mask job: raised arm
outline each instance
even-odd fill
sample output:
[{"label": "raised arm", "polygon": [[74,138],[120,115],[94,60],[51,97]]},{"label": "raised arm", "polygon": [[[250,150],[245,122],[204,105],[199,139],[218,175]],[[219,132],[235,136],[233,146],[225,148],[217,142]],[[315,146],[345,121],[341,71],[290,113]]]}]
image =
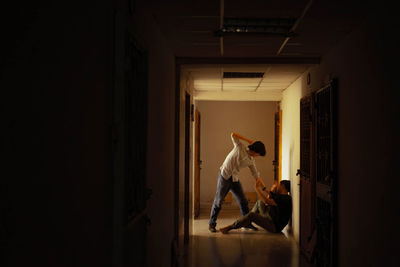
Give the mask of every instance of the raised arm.
[{"label": "raised arm", "polygon": [[254,141],[247,138],[237,133],[233,132],[231,133],[232,137],[240,139],[245,141],[249,143],[250,144],[254,143]]},{"label": "raised arm", "polygon": [[260,197],[263,202],[267,205],[277,206],[276,202],[271,198],[269,198],[270,190],[266,190],[265,187],[265,186],[261,179],[257,179],[255,186],[256,191]]}]

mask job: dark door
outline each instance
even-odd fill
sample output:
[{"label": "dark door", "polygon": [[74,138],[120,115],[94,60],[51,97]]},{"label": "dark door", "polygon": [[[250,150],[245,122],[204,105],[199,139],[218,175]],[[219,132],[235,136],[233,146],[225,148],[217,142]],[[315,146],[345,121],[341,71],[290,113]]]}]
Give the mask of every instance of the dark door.
[{"label": "dark door", "polygon": [[297,174],[300,175],[300,244],[301,252],[306,258],[308,262],[311,262],[312,252],[314,246],[312,236],[314,230],[315,210],[315,180],[313,158],[314,141],[313,110],[314,106],[313,95],[309,95],[301,99],[300,104],[300,169]]},{"label": "dark door", "polygon": [[200,113],[196,108],[195,115],[195,167],[194,188],[194,218],[198,218],[200,214],[200,178],[201,162],[202,164],[200,157],[200,131],[201,119]]},{"label": "dark door", "polygon": [[113,227],[112,243],[113,253],[113,266],[146,266],[146,243],[149,220],[146,214],[146,204],[151,192],[146,188],[147,114],[147,53],[125,29],[121,15],[116,14],[115,26],[114,85],[111,99],[113,104],[112,117],[113,122],[112,129],[113,159],[113,219],[112,223]]},{"label": "dark door", "polygon": [[317,232],[316,259],[316,265],[321,267],[326,266],[337,266],[337,255],[336,251],[337,241],[337,225],[336,221],[337,217],[336,213],[337,177],[337,136],[336,129],[337,121],[336,112],[337,108],[336,91],[336,82],[333,82],[316,92],[315,97],[315,102],[316,136],[315,140],[316,150],[315,170],[316,174],[316,224]]},{"label": "dark door", "polygon": [[190,194],[189,190],[190,180],[190,129],[191,107],[191,100],[190,96],[187,92],[185,95],[185,164],[184,169],[185,169],[184,192],[184,244],[188,243],[189,239],[189,215],[190,217],[189,211],[190,203],[189,198]]},{"label": "dark door", "polygon": [[145,251],[147,225],[148,219],[146,213],[146,203],[149,196],[149,192],[146,187],[146,152],[147,128],[147,64],[146,53],[139,46],[132,37],[128,36],[128,45],[126,50],[125,89],[125,114],[124,118],[125,138],[124,154],[125,182],[125,221],[126,225],[124,241],[125,245],[125,266],[134,266],[139,262],[145,264],[146,249]]}]

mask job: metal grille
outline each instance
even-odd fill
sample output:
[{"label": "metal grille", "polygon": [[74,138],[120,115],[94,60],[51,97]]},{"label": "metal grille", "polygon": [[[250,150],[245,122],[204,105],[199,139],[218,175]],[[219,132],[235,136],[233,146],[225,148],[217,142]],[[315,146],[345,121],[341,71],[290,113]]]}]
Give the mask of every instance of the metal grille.
[{"label": "metal grille", "polygon": [[316,154],[317,158],[317,164],[316,168],[317,176],[317,181],[324,184],[329,185],[331,184],[330,178],[331,156],[331,104],[330,100],[331,88],[329,87],[321,92],[316,96],[317,116],[316,114],[317,124],[316,123],[317,131],[317,138],[316,142],[317,150]]},{"label": "metal grille", "polygon": [[312,132],[311,134],[312,126],[312,115],[311,110],[312,106],[311,97],[301,99],[300,124],[300,130],[301,128],[300,137],[300,146],[301,156],[300,165],[302,177],[306,179],[310,179],[311,173],[311,142]]}]

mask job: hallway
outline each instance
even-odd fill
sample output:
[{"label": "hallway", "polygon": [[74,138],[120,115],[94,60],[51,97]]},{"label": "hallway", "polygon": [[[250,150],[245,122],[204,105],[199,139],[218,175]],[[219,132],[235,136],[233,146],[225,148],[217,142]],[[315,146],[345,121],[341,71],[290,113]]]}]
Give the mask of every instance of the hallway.
[{"label": "hallway", "polygon": [[[187,257],[183,266],[192,267],[209,266],[207,267],[237,266],[242,266],[295,267],[299,266],[298,258],[299,256],[299,250],[297,245],[293,238],[288,234],[285,227],[284,232],[277,234],[270,233],[261,228],[257,231],[241,229],[231,231],[227,236],[219,232],[215,233],[210,233],[208,229],[209,209],[202,209],[199,219],[193,220],[193,233],[190,238]],[[218,221],[217,229],[231,223],[240,216],[240,212],[238,208],[224,208],[221,211]]]}]

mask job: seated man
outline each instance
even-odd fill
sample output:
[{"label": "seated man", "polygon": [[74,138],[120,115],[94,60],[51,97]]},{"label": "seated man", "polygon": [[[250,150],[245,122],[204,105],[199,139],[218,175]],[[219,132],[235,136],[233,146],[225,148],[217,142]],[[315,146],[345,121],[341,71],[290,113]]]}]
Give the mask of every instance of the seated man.
[{"label": "seated man", "polygon": [[[240,228],[253,222],[270,232],[277,233],[282,231],[282,230],[287,224],[291,216],[292,210],[292,198],[288,194],[290,191],[290,181],[286,180],[282,180],[279,184],[275,183],[270,190],[265,190],[265,187],[261,179],[257,179],[255,186],[257,192],[262,200],[258,200],[251,211],[246,215],[238,219],[231,225],[221,228],[220,230],[223,234],[227,234],[231,230]],[[267,192],[264,195],[263,191]]]}]

